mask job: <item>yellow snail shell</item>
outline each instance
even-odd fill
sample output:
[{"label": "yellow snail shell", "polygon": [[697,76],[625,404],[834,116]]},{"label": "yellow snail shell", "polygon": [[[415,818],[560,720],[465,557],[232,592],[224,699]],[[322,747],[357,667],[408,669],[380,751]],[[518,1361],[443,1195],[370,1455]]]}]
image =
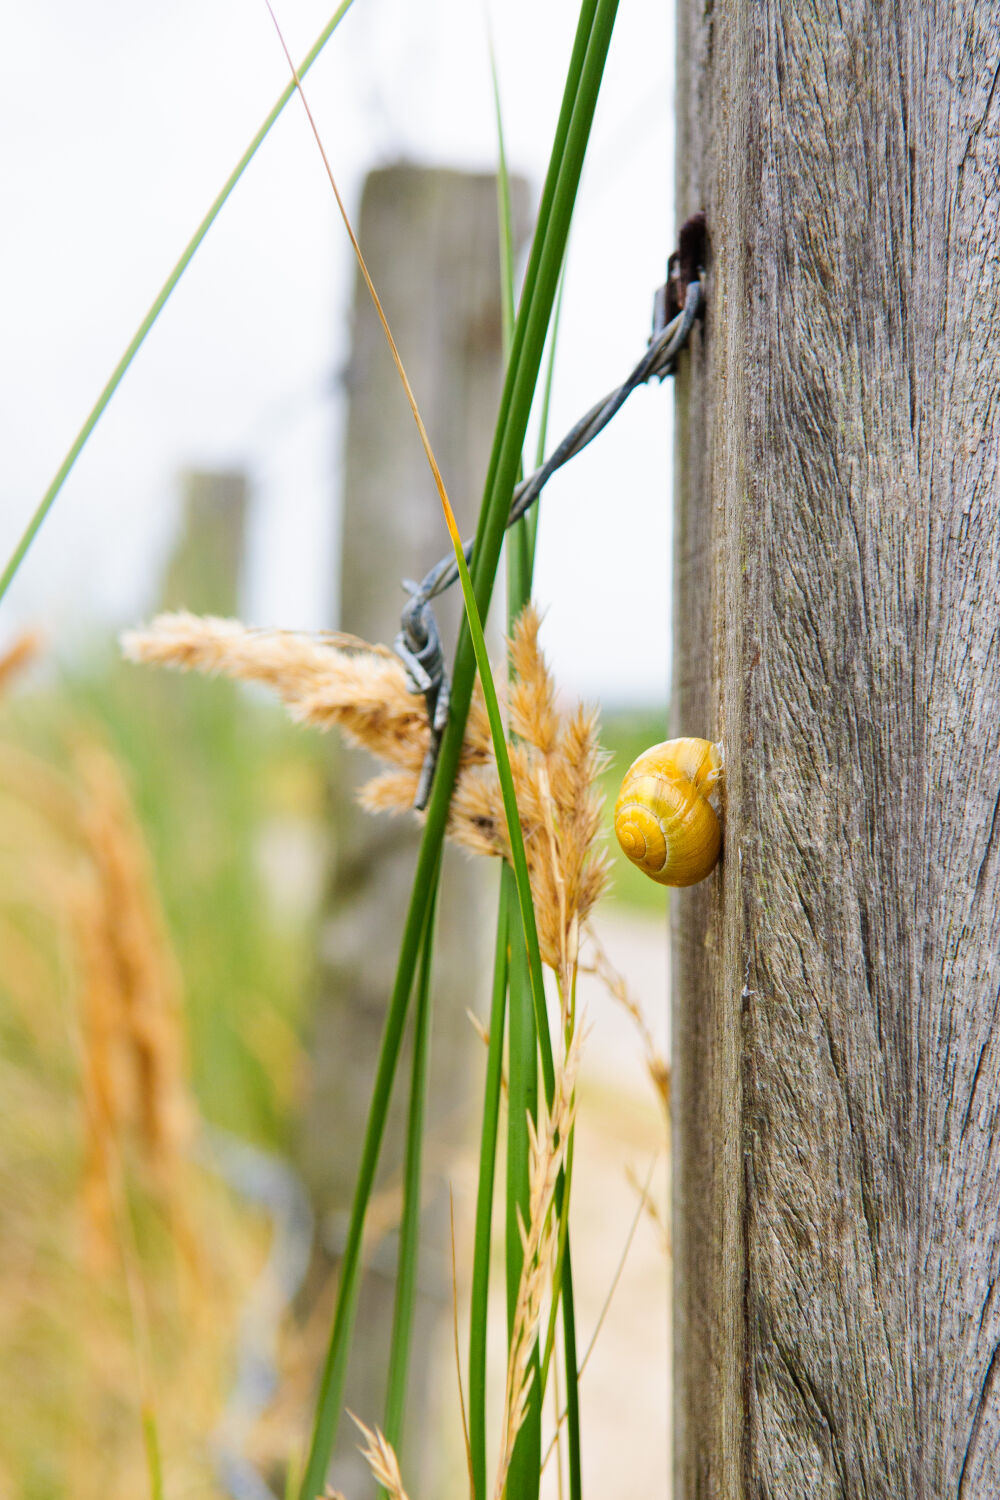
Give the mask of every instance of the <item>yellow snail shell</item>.
[{"label": "yellow snail shell", "polygon": [[706,878],[717,862],[721,846],[721,830],[718,815],[708,799],[722,777],[721,746],[702,739],[682,738],[660,743],[641,754],[627,771],[616,803],[614,819],[615,833],[626,856],[657,883],[685,887]]}]

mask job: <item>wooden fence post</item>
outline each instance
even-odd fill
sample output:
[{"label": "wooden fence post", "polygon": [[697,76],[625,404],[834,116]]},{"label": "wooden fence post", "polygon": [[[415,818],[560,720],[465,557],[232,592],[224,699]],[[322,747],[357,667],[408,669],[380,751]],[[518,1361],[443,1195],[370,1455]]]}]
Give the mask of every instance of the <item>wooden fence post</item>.
[{"label": "wooden fence post", "polygon": [[183,518],[175,546],[167,566],[161,590],[160,607],[234,616],[238,613],[238,597],[243,573],[248,505],[248,480],[242,471],[188,469],[180,476],[183,498]]},{"label": "wooden fence post", "polygon": [[[495,178],[399,164],[374,172],[365,184],[358,233],[464,532],[472,535],[488,459],[502,374],[499,248]],[[416,820],[364,814],[354,800],[355,789],[377,769],[368,756],[339,748],[331,788],[335,849],[323,927],[321,988],[314,1026],[312,1085],[300,1155],[319,1211],[346,1223],[383,1023],[393,980],[419,839]],[[440,1330],[451,1328],[451,1282],[447,1176],[457,1146],[465,1140],[486,1054],[465,1013],[486,993],[492,931],[486,898],[497,877],[449,848],[445,856],[435,949],[421,1269],[403,1466],[424,1493],[441,1492],[445,1479],[439,1435],[433,1428],[429,1360]],[[421,578],[450,547],[441,507],[407,403],[366,290],[359,277],[355,289],[345,458],[341,572],[341,627],[366,639],[391,643],[399,629],[404,577]],[[406,1044],[382,1156],[370,1268],[361,1288],[346,1404],[370,1423],[382,1423],[393,1301],[410,1050]],[[371,1482],[357,1449],[354,1425],[344,1417],[332,1475],[338,1489],[361,1494]],[[462,606],[457,587],[434,605],[449,657]],[[519,240],[526,222],[526,185],[513,182]],[[336,1229],[327,1246],[337,1254]]]},{"label": "wooden fence post", "polygon": [[1000,1494],[1000,698],[1000,10],[995,0],[918,4],[679,0],[678,219],[704,207],[711,241],[706,323],[678,380],[675,732],[721,737],[728,767],[724,863],[708,884],[675,897],[675,1500],[840,1497],[983,1500]]}]

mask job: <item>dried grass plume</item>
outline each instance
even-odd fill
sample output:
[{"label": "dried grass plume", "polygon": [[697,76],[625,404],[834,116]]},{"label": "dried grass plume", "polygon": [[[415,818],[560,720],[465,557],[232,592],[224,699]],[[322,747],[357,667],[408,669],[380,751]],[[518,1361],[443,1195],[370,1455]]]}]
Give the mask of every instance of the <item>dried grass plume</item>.
[{"label": "dried grass plume", "polygon": [[18,635],[11,644],[0,653],[0,692],[4,692],[15,678],[40,654],[42,647],[42,637],[39,631],[25,630]]},{"label": "dried grass plume", "polygon": [[527,1121],[530,1147],[529,1222],[526,1228],[519,1220],[523,1260],[510,1336],[501,1445],[494,1495],[496,1500],[502,1500],[518,1432],[523,1424],[535,1373],[529,1362],[538,1337],[545,1293],[550,1289],[559,1237],[559,1220],[554,1208],[555,1190],[573,1127],[576,1106],[575,1085],[582,1029],[576,1028],[558,1077],[551,1110],[542,1109],[540,1124],[537,1130],[529,1113]]},{"label": "dried grass plume", "polygon": [[398,1460],[392,1445],[378,1427],[371,1429],[352,1413],[349,1413],[365,1439],[367,1444],[360,1450],[375,1479],[387,1492],[391,1500],[409,1500],[403,1487]]},{"label": "dried grass plume", "polygon": [[[177,613],[158,616],[148,628],[127,633],[121,643],[128,659],[255,682],[273,689],[296,720],[326,729],[336,726],[350,744],[365,748],[390,767],[360,789],[359,800],[369,812],[410,812],[430,733],[422,699],[410,692],[403,663],[389,650],[339,633],[313,636],[292,632],[250,629],[236,621]],[[606,885],[609,861],[597,846],[601,801],[595,782],[602,763],[595,716],[579,706],[567,714],[558,709],[554,683],[538,644],[538,612],[529,604],[516,622],[509,647],[513,675],[507,698],[512,768],[536,912],[542,958],[560,975],[565,995],[575,963],[578,930]],[[448,837],[469,851],[510,860],[510,844],[485,707],[477,689],[470,712],[448,826]]]}]

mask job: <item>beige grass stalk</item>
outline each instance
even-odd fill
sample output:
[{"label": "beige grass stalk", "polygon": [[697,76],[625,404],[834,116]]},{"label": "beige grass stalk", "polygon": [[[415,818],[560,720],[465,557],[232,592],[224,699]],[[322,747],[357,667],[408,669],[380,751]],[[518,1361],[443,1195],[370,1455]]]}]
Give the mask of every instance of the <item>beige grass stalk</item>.
[{"label": "beige grass stalk", "polygon": [[[295,719],[326,729],[337,727],[350,743],[365,748],[391,767],[361,789],[360,802],[371,812],[409,813],[430,733],[422,700],[409,692],[403,664],[387,649],[341,635],[314,637],[291,632],[251,630],[235,621],[173,613],[156,618],[148,628],[123,636],[123,650],[130,659],[256,682],[275,690]],[[539,616],[530,604],[514,626],[510,655],[517,674],[508,694],[509,726],[518,739],[511,747],[511,762],[544,961],[554,969],[568,993],[576,955],[576,933],[606,885],[609,860],[597,846],[601,804],[595,781],[602,762],[595,717],[579,707],[566,714],[557,709],[555,687],[538,644]],[[485,709],[477,690],[468,722],[448,828],[449,838],[471,852],[510,860],[509,837]]]},{"label": "beige grass stalk", "polygon": [[82,1025],[93,1099],[98,1111],[94,1144],[95,1168],[104,1154],[100,1139],[106,1132],[120,1139],[125,1131],[135,1134],[162,1189],[170,1198],[194,1114],[184,1083],[179,974],[168,944],[150,862],[122,774],[113,756],[92,740],[79,740],[73,753],[81,795],[80,828],[89,858],[90,878],[81,883],[75,922],[84,981]]},{"label": "beige grass stalk", "polygon": [[512,1323],[505,1388],[501,1446],[494,1494],[496,1500],[502,1500],[517,1435],[523,1423],[534,1374],[529,1362],[538,1337],[544,1299],[550,1286],[559,1238],[559,1223],[554,1210],[555,1189],[576,1114],[575,1080],[579,1055],[581,1028],[577,1028],[556,1081],[556,1089],[551,1110],[543,1112],[538,1131],[528,1114],[530,1158],[529,1219],[527,1227],[518,1219],[524,1257]]},{"label": "beige grass stalk", "polygon": [[[598,742],[596,717],[578,705],[570,714],[558,711],[554,683],[538,643],[540,618],[530,603],[515,623],[510,643],[512,669],[517,673],[509,689],[510,728],[518,738],[511,748],[511,762],[537,919],[542,958],[560,977],[564,1006],[569,1002],[575,934],[605,887],[608,873],[608,858],[598,847],[601,801],[595,782],[603,761]],[[496,771],[488,766],[460,778],[453,801],[454,839],[472,850],[510,858],[509,843]]]},{"label": "beige grass stalk", "polygon": [[639,1212],[644,1213],[656,1231],[661,1243],[664,1255],[669,1259],[672,1254],[672,1236],[670,1226],[664,1212],[641,1182],[633,1169],[629,1166],[626,1170],[626,1179],[639,1198]]},{"label": "beige grass stalk", "polygon": [[386,1489],[391,1500],[409,1500],[403,1487],[398,1460],[392,1445],[377,1426],[374,1431],[352,1413],[349,1414],[367,1442],[360,1450],[375,1480]]},{"label": "beige grass stalk", "polygon": [[[490,1042],[490,1031],[472,1011],[467,1008],[466,1016],[484,1047],[488,1049]],[[506,1069],[501,1067],[500,1081],[501,1091],[501,1097],[505,1102],[509,1097],[509,1087]]]},{"label": "beige grass stalk", "polygon": [[42,639],[40,633],[32,630],[27,630],[19,634],[11,644],[0,653],[0,692],[6,691],[11,682],[41,653]]},{"label": "beige grass stalk", "polygon": [[594,954],[594,963],[585,966],[586,971],[594,974],[602,981],[610,995],[629,1015],[640,1037],[646,1068],[664,1112],[668,1130],[670,1125],[671,1073],[669,1064],[657,1047],[648,1023],[640,1005],[631,992],[623,975],[615,968],[592,928],[588,928],[586,935]]},{"label": "beige grass stalk", "polygon": [[[177,973],[164,926],[154,872],[123,773],[101,739],[70,728],[60,770],[25,749],[0,742],[0,980],[15,1003],[5,1008],[5,1052],[0,1064],[0,1161],[17,1166],[22,1192],[7,1193],[0,1225],[0,1399],[6,1415],[0,1458],[0,1494],[15,1494],[43,1452],[73,1500],[122,1500],[150,1494],[138,1409],[154,1390],[169,1493],[208,1494],[212,1487],[204,1430],[231,1376],[233,1334],[241,1302],[260,1268],[260,1219],[187,1158],[182,1147],[193,1109],[184,1068]],[[274,1458],[288,1450],[284,1435],[265,1450]],[[40,1384],[33,1378],[39,1363],[58,1377]],[[133,1211],[143,1229],[137,1247]]]},{"label": "beige grass stalk", "polygon": [[474,1495],[475,1487],[474,1468],[463,1381],[459,1337],[458,1280],[455,1232],[454,1193],[449,1184],[450,1249],[451,1255],[452,1313],[453,1345],[462,1428],[464,1441],[470,1490],[470,1495]]},{"label": "beige grass stalk", "polygon": [[73,964],[77,979],[81,1057],[87,1103],[87,1145],[82,1193],[93,1251],[100,1264],[111,1261],[115,1238],[109,1180],[111,1143],[131,1133],[164,1198],[177,1199],[172,1187],[193,1112],[184,1081],[179,977],[167,938],[150,862],[122,773],[112,756],[94,737],[76,735],[67,772],[57,772],[35,756],[12,745],[0,745],[0,817],[4,839],[31,851],[28,860],[20,859],[22,890],[26,874],[36,903],[69,918]]},{"label": "beige grass stalk", "polygon": [[9,798],[11,806],[3,809],[5,826],[14,807],[18,807],[47,824],[51,835],[65,848],[67,840],[77,837],[79,804],[77,790],[68,776],[44,762],[35,754],[9,742],[0,742],[0,797],[5,803]]},{"label": "beige grass stalk", "polygon": [[[157,616],[146,629],[129,632],[122,637],[122,650],[128,659],[260,684],[276,692],[295,720],[324,729],[338,728],[350,744],[361,746],[394,766],[413,769],[415,782],[428,740],[428,726],[421,700],[409,692],[403,664],[388,649],[339,634],[316,636],[277,630],[253,630],[236,621],[182,612]],[[472,724],[467,749],[485,761],[489,739],[487,724],[484,744]]]},{"label": "beige grass stalk", "polygon": [[[630,1168],[626,1172],[627,1179],[639,1195],[640,1200],[629,1229],[617,1266],[586,1350],[579,1364],[577,1378],[578,1382],[582,1379],[598,1339],[613,1297],[621,1278],[638,1225],[645,1211],[659,1230],[664,1229],[658,1211],[650,1196],[652,1178],[658,1158],[653,1159],[645,1183],[641,1184]],[[557,1396],[556,1400],[557,1416],[555,1430],[541,1461],[541,1471],[545,1469],[553,1453],[558,1448],[561,1431],[568,1414],[567,1408],[561,1406]],[[557,1374],[557,1363],[553,1360],[553,1371]],[[562,1482],[560,1470],[559,1475],[560,1491]]]},{"label": "beige grass stalk", "polygon": [[462,549],[462,540],[439,466],[394,338],[341,195],[301,80],[270,0],[265,1],[304,109],[359,268],[383,331],[417,429],[439,496],[450,537],[457,552]]}]

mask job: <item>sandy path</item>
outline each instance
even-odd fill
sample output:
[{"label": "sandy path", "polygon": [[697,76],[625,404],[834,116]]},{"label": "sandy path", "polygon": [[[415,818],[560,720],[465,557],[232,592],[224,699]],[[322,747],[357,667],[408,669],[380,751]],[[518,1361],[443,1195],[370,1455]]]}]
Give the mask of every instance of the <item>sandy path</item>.
[{"label": "sandy path", "polygon": [[[643,1062],[643,1050],[632,1021],[595,979],[581,975],[579,994],[590,1026],[581,1063],[572,1220],[579,1354],[583,1357],[613,1281],[640,1200],[629,1174],[643,1184],[653,1168],[650,1194],[663,1215],[667,1197],[664,1117]],[[664,1500],[669,1496],[669,1265],[663,1231],[644,1213],[580,1386],[585,1493],[589,1500],[613,1500],[629,1494]],[[668,961],[665,920],[613,914],[602,919],[599,933],[606,950],[642,1005],[659,1048],[666,1050]],[[502,1263],[497,1256],[491,1281],[490,1346],[498,1354],[490,1369],[489,1410],[496,1418],[490,1431],[492,1468],[503,1386],[504,1309]],[[454,1361],[450,1332],[440,1358],[450,1366],[441,1380],[440,1428],[456,1436]],[[466,1222],[458,1238],[470,1243],[476,1163],[470,1159],[456,1179],[456,1210]],[[440,1493],[457,1496],[466,1492],[464,1452],[448,1438],[447,1474],[439,1477]],[[542,1493],[549,1500],[559,1496],[554,1460],[546,1471]],[[550,1401],[544,1425],[546,1443],[553,1429]],[[459,1289],[459,1308],[468,1306],[468,1285]],[[464,1323],[459,1337],[463,1351],[468,1347]]]}]

